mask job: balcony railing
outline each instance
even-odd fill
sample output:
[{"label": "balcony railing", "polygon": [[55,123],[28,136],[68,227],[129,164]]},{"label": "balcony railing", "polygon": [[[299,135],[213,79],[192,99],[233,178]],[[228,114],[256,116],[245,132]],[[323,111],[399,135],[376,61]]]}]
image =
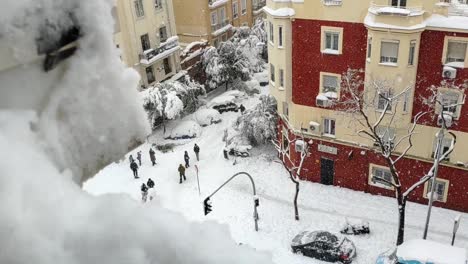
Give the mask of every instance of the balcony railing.
[{"label": "balcony railing", "polygon": [[139,54],[140,61],[141,60],[145,60],[149,62],[150,63],[157,60],[157,56],[169,50],[179,46],[178,39],[179,38],[175,36],[167,39],[167,41],[160,44],[159,47],[152,49],[145,50],[142,54]]},{"label": "balcony railing", "polygon": [[342,0],[322,0],[324,5],[331,6],[338,6],[342,5]]},{"label": "balcony railing", "polygon": [[402,6],[382,5],[378,5],[372,2],[368,11],[372,12],[376,14],[387,15],[394,15],[407,16],[415,14],[423,14],[423,7],[421,6]]},{"label": "balcony railing", "polygon": [[266,1],[258,1],[258,2],[253,4],[253,11],[257,11],[261,9],[266,5]]},{"label": "balcony railing", "polygon": [[226,19],[221,22],[217,24],[211,25],[211,31],[213,32],[226,26],[231,23],[230,22],[229,19]]}]

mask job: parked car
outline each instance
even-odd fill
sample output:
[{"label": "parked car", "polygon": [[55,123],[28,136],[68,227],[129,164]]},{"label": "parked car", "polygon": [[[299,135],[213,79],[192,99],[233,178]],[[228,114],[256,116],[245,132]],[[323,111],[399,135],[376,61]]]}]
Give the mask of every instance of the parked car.
[{"label": "parked car", "polygon": [[303,231],[294,237],[291,244],[292,251],[306,256],[329,262],[351,263],[356,256],[356,249],[354,243],[346,237],[339,235],[335,235],[326,231]]},{"label": "parked car", "polygon": [[376,264],[449,264],[468,264],[468,257],[466,249],[456,247],[429,240],[417,239],[405,241],[402,245],[381,254],[377,259]]},{"label": "parked car", "polygon": [[356,223],[351,223],[347,221],[343,227],[340,231],[340,233],[348,235],[355,235],[368,234],[370,233],[369,224],[368,222],[364,222],[364,221]]}]

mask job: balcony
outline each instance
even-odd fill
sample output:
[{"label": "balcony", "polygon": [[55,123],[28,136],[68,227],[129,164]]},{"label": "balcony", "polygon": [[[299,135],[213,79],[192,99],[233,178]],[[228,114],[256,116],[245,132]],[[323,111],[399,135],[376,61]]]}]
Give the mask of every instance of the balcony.
[{"label": "balcony", "polygon": [[341,6],[342,4],[342,0],[322,0],[324,5],[327,6]]},{"label": "balcony", "polygon": [[224,19],[223,21],[217,24],[212,24],[211,27],[211,31],[214,32],[224,27],[225,27],[230,24],[230,23],[229,19]]},{"label": "balcony", "polygon": [[401,6],[381,5],[377,4],[373,2],[372,2],[369,9],[369,12],[374,14],[377,15],[383,15],[404,16],[416,16],[423,15],[424,11],[422,6]]},{"label": "balcony", "polygon": [[174,36],[169,38],[164,42],[159,45],[159,47],[152,49],[145,50],[143,53],[139,54],[140,63],[144,64],[145,65],[150,65],[157,61],[165,58],[169,56],[173,53],[180,49],[177,36]]}]

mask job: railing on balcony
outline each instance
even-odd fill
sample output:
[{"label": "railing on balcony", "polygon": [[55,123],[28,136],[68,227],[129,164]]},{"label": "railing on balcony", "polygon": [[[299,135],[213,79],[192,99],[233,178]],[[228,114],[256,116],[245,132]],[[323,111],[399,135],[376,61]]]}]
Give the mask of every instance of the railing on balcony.
[{"label": "railing on balcony", "polygon": [[253,3],[253,11],[257,11],[261,9],[266,5],[266,1],[258,1],[255,3]]},{"label": "railing on balcony", "polygon": [[174,36],[167,39],[167,41],[160,44],[159,47],[153,49],[145,50],[143,53],[139,54],[140,61],[141,60],[146,60],[149,62],[156,59],[155,58],[155,57],[169,50],[179,46],[178,40],[178,36]]},{"label": "railing on balcony", "polygon": [[331,6],[338,6],[342,5],[342,0],[322,0],[324,5]]},{"label": "railing on balcony", "polygon": [[370,5],[369,11],[377,14],[388,15],[395,15],[408,16],[414,14],[423,14],[423,7],[421,6],[402,6],[382,5],[378,5],[372,2]]},{"label": "railing on balcony", "polygon": [[219,23],[213,25],[212,23],[211,27],[211,31],[213,32],[226,26],[231,23],[230,22],[229,19],[225,19]]}]

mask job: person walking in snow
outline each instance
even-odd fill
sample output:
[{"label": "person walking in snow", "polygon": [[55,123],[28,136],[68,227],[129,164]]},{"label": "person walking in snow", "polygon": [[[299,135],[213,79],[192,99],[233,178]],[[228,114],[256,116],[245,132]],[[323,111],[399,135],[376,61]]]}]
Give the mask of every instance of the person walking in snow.
[{"label": "person walking in snow", "polygon": [[185,182],[186,178],[185,173],[185,168],[181,163],[178,168],[179,173],[180,177],[180,183],[179,181],[180,185],[182,182],[182,178]]},{"label": "person walking in snow", "polygon": [[151,149],[150,147],[149,153],[152,164],[153,167],[156,163],[155,152],[152,148]]},{"label": "person walking in snow", "polygon": [[133,161],[134,163],[134,159],[132,155],[131,156],[130,154],[129,159],[130,165]]},{"label": "person walking in snow", "polygon": [[241,103],[240,108],[241,114],[243,114],[245,110],[245,108]]},{"label": "person walking in snow", "polygon": [[145,202],[146,202],[148,194],[148,188],[145,184],[144,182],[141,186],[142,197],[142,201]]},{"label": "person walking in snow", "polygon": [[196,155],[197,161],[199,161],[199,154],[200,150],[199,146],[195,143],[194,147],[194,151]]},{"label": "person walking in snow", "polygon": [[154,181],[150,178],[149,178],[147,182],[148,189],[149,188],[153,188],[155,185]]},{"label": "person walking in snow", "polygon": [[138,164],[134,161],[136,160],[133,160],[130,165],[130,167],[133,172],[134,178],[136,179],[140,178],[138,176]]},{"label": "person walking in snow", "polygon": [[148,197],[150,201],[154,198],[156,194],[155,185],[154,181],[150,178],[149,178],[146,185],[147,185],[148,189]]},{"label": "person walking in snow", "polygon": [[141,166],[141,157],[142,159],[141,155],[141,151],[138,151],[137,154],[137,159],[139,162],[139,166]]},{"label": "person walking in snow", "polygon": [[189,166],[189,161],[190,159],[187,151],[185,151],[184,156],[185,163],[185,167],[188,168]]}]

